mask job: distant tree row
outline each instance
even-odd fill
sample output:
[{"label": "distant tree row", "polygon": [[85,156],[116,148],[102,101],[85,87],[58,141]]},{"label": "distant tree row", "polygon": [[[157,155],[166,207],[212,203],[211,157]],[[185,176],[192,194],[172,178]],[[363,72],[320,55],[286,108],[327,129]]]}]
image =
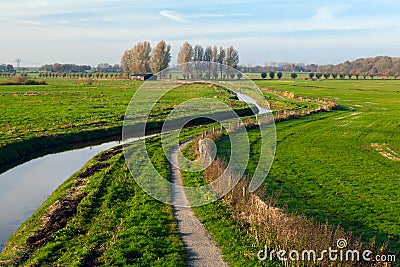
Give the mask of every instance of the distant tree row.
[{"label": "distant tree row", "polygon": [[0,77],[12,77],[16,75],[16,74],[15,70],[14,72],[0,72]]},{"label": "distant tree row", "polygon": [[[355,74],[351,74],[351,73],[346,75],[345,73],[323,73],[317,72],[319,73],[310,72],[308,75],[310,79],[316,79],[320,80],[323,76],[326,80],[332,77],[334,79],[344,79],[347,77],[348,79],[352,79],[353,77],[358,80],[362,76],[364,80],[368,77],[369,77],[374,80],[375,75],[371,74],[364,73],[363,75]],[[283,76],[282,72],[280,72],[276,73],[272,71],[268,73],[263,71],[260,75],[262,79],[266,79],[268,76],[272,80],[276,77],[280,80]],[[297,79],[298,75],[298,74],[294,72],[289,76],[293,79]]]},{"label": "distant tree row", "polygon": [[364,78],[362,79],[366,79],[367,77],[371,77],[369,78],[374,79],[375,75],[367,72],[361,75],[357,73],[356,74],[348,73],[350,74],[342,73],[314,73],[309,73],[309,77],[310,79],[314,79],[314,77],[319,80],[320,79],[323,77],[328,80],[331,76],[333,79],[337,79],[337,78],[341,79],[345,79],[347,75],[348,79],[352,79],[352,77],[354,77],[358,80],[360,77],[360,76]]},{"label": "distant tree row", "polygon": [[95,72],[112,73],[118,72],[122,72],[121,66],[117,64],[111,65],[108,63],[99,63],[95,69],[94,70]]},{"label": "distant tree row", "polygon": [[[234,69],[238,68],[239,58],[239,54],[237,50],[232,46],[226,48],[214,46],[208,46],[204,48],[200,45],[196,44],[194,47],[188,42],[184,42],[179,51],[177,61],[178,64],[201,61],[206,62],[203,64],[194,64],[195,69],[193,74],[198,78],[202,77],[203,73],[207,79],[213,78],[217,79],[219,75],[222,78],[224,71],[222,64],[230,67]],[[225,75],[229,76],[224,78],[234,78],[236,72],[234,72],[228,68]],[[185,78],[189,78],[189,69],[183,69],[184,74]],[[207,64],[208,62],[210,63],[212,62],[216,64]],[[239,74],[238,80],[242,76]],[[216,63],[220,64],[218,70],[218,65]]]},{"label": "distant tree row", "polygon": [[40,67],[39,66],[39,71],[48,72],[70,73],[71,72],[84,72],[90,70],[91,70],[91,66],[87,65],[66,64],[65,64],[56,63],[54,64],[47,64]]},{"label": "distant tree row", "polygon": [[13,65],[9,64],[1,64],[0,67],[0,72],[10,72],[8,73],[14,72],[14,69]]},{"label": "distant tree row", "polygon": [[[275,72],[271,71],[270,70],[269,74],[266,73],[268,72],[262,72],[261,75],[262,78],[264,79],[268,78],[266,77],[269,76],[271,80],[273,80],[275,76]],[[277,78],[280,80],[282,78],[283,74],[282,72],[277,72],[279,73],[276,73]]]},{"label": "distant tree row", "polygon": [[123,54],[121,58],[121,66],[124,72],[127,73],[143,74],[151,72],[157,73],[164,69],[168,67],[171,59],[170,51],[172,47],[164,41],[162,40],[152,49],[149,41],[140,42],[134,45],[132,49],[126,50]]},{"label": "distant tree row", "polygon": [[[264,79],[264,80],[269,76],[271,80],[273,80],[275,76],[276,74],[276,76],[278,79],[279,80],[283,77],[283,73],[281,72],[279,72],[275,74],[275,73],[276,72],[271,71],[271,73],[270,71],[268,75],[267,72],[262,72],[261,75],[262,79]],[[298,77],[297,73],[291,73],[291,78],[295,80]]]},{"label": "distant tree row", "polygon": [[325,73],[336,74],[339,78],[341,73],[347,76],[351,75],[354,76],[356,75],[364,77],[371,76],[392,76],[396,77],[400,76],[400,58],[394,58],[386,56],[380,56],[372,58],[362,58],[351,61],[346,61],[337,65],[323,65],[298,63],[278,62],[268,62],[263,66],[257,65],[253,66],[247,65],[242,65],[237,68],[243,72],[254,72],[259,73],[266,72],[266,73],[279,71],[284,72],[297,72],[322,73],[322,77]]},{"label": "distant tree row", "polygon": [[123,73],[111,73],[105,72],[107,73],[97,72],[68,72],[70,73],[64,72],[39,72],[39,78],[98,78],[102,79],[103,78],[107,79],[108,78],[121,78],[123,75]]},{"label": "distant tree row", "polygon": [[269,62],[262,65],[264,66],[258,65],[253,66],[251,65],[239,65],[238,68],[241,71],[247,73],[258,73],[267,72],[265,73],[273,72],[277,73],[278,72],[284,72],[288,73],[293,72],[316,72],[319,66],[315,64],[311,64],[307,65],[303,63],[299,63],[279,62]]},{"label": "distant tree row", "polygon": [[347,76],[350,74],[362,76],[394,76],[396,77],[400,75],[400,58],[393,58],[385,56],[380,56],[373,58],[363,58],[357,59],[353,61],[346,61],[337,65],[328,65],[319,67],[318,72],[325,73],[336,73],[343,74]]}]

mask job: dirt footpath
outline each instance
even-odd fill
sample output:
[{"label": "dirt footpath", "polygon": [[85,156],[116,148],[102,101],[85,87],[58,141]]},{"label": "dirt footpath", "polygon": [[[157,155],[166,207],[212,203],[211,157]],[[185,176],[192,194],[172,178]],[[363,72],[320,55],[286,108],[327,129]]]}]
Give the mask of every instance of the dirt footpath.
[{"label": "dirt footpath", "polygon": [[[180,186],[182,186],[182,180],[180,172],[174,165],[178,166],[177,161],[178,163],[177,157],[178,147],[171,152],[171,157],[173,164],[171,164],[171,180],[173,184],[172,190],[174,213],[175,219],[177,220],[178,228],[182,240],[183,240],[187,254],[188,254],[187,265],[190,266],[208,267],[229,266],[223,261],[220,248],[216,244],[204,226],[194,214],[193,210],[188,205],[188,201],[184,191]],[[185,143],[179,146],[179,149],[186,145]]]}]

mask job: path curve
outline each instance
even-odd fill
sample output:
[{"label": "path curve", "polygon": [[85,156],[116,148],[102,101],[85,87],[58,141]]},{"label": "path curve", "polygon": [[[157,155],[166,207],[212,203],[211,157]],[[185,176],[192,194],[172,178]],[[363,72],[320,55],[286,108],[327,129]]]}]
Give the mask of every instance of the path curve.
[{"label": "path curve", "polygon": [[174,211],[174,216],[177,222],[180,235],[182,240],[183,240],[188,257],[187,262],[187,266],[202,267],[208,267],[229,266],[223,261],[220,248],[216,244],[204,226],[194,214],[193,210],[189,207],[182,207],[187,206],[188,201],[182,186],[182,180],[180,170],[174,166],[178,166],[178,151],[184,147],[189,142],[186,142],[177,147],[172,150],[170,160],[171,158],[171,181],[173,185],[172,188],[172,200]]}]

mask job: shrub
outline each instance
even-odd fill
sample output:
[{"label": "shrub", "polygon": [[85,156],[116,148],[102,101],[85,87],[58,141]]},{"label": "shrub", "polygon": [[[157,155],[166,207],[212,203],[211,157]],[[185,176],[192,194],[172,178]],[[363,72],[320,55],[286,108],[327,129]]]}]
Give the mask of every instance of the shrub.
[{"label": "shrub", "polygon": [[12,79],[12,83],[13,82],[16,84],[24,84],[27,79],[27,76],[19,74],[15,75]]},{"label": "shrub", "polygon": [[46,85],[47,83],[43,80],[36,80],[28,79],[28,77],[27,75],[23,75],[18,74],[14,75],[11,81],[5,82],[1,82],[0,85]]},{"label": "shrub", "polygon": [[262,79],[265,79],[267,77],[267,73],[266,72],[262,72],[261,75]]},{"label": "shrub", "polygon": [[27,80],[22,84],[27,85],[46,85],[47,83],[43,80],[35,81],[37,80],[31,80],[29,79]]},{"label": "shrub", "polygon": [[93,79],[92,78],[88,78],[87,80],[86,78],[86,85],[92,85],[93,83]]},{"label": "shrub", "polygon": [[269,74],[269,76],[271,79],[272,81],[274,79],[275,75],[275,74],[272,70]]}]

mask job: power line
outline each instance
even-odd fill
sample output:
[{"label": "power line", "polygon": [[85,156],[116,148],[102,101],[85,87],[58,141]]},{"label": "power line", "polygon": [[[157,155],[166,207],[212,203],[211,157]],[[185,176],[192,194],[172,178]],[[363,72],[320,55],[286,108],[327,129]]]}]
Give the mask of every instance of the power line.
[{"label": "power line", "polygon": [[20,66],[21,60],[22,59],[18,58],[14,61],[17,63],[17,68],[20,69]]},{"label": "power line", "polygon": [[30,62],[23,60],[20,58],[16,58],[13,62],[17,64],[17,67],[18,69],[21,68],[22,63],[23,64],[27,65],[25,64],[30,64],[40,66],[44,64],[34,62]]}]

